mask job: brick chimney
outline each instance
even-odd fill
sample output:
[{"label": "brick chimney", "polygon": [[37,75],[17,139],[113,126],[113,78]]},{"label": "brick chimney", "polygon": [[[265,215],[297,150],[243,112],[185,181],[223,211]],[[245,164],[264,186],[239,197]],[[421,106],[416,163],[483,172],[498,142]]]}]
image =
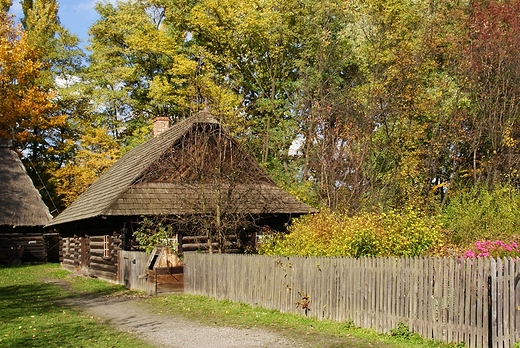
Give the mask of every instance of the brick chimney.
[{"label": "brick chimney", "polygon": [[11,139],[3,138],[0,137],[0,148],[12,148],[13,144]]},{"label": "brick chimney", "polygon": [[167,117],[155,117],[153,121],[153,136],[156,137],[160,134],[165,131],[169,128],[169,118]]}]

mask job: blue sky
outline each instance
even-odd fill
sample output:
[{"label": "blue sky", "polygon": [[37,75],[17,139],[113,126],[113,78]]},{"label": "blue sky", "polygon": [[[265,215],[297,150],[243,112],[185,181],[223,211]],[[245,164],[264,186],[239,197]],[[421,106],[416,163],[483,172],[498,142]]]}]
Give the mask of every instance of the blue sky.
[{"label": "blue sky", "polygon": [[[88,30],[95,21],[100,18],[94,8],[96,2],[100,2],[99,0],[58,0],[59,6],[59,16],[62,26],[64,27],[77,36],[82,41],[81,45],[83,46],[88,44],[87,40],[88,38]],[[18,0],[13,0],[13,5],[11,9],[12,13],[19,17],[22,13],[21,7]],[[105,0],[101,2],[110,2],[115,3],[117,0],[111,0],[109,1]]]}]

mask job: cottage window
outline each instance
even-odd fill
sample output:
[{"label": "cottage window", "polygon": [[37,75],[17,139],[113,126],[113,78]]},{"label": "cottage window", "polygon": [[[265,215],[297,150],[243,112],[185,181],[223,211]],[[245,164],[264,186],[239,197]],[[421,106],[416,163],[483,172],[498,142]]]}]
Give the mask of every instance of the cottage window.
[{"label": "cottage window", "polygon": [[111,240],[110,236],[106,235],[104,237],[103,257],[104,258],[110,258],[111,256],[111,252],[110,248],[111,244]]}]

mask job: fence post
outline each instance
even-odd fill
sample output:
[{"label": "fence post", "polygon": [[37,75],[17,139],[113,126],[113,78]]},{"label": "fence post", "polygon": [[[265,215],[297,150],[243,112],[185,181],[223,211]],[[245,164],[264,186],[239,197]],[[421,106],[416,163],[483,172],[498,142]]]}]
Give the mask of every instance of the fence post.
[{"label": "fence post", "polygon": [[515,341],[519,341],[520,339],[520,271],[520,267],[519,262],[520,264],[520,259],[516,259],[516,261],[514,265],[515,269],[514,285],[515,301],[514,306],[515,304],[515,331],[514,333]]}]

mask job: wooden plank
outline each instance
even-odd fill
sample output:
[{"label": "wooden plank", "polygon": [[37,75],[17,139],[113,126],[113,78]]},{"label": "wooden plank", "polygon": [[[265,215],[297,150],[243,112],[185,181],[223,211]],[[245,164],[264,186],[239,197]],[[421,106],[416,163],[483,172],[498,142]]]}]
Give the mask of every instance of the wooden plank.
[{"label": "wooden plank", "polygon": [[359,264],[361,261],[361,259],[351,259],[351,266],[352,276],[351,280],[353,285],[352,294],[351,306],[352,310],[352,318],[357,326],[362,326],[361,313],[360,307],[361,307],[360,301],[361,295],[361,289],[362,285],[361,283],[360,268]]},{"label": "wooden plank", "polygon": [[408,288],[407,292],[408,296],[408,319],[409,327],[412,332],[417,332],[418,321],[414,320],[411,320],[411,318],[417,318],[417,292],[418,284],[417,286],[418,278],[417,280],[418,275],[416,272],[416,257],[409,257],[408,280]]},{"label": "wooden plank", "polygon": [[497,337],[498,339],[498,304],[499,306],[498,299],[498,295],[497,272],[497,262],[491,262],[491,274],[490,272],[491,279],[491,297],[490,295],[491,303],[491,335],[490,333],[491,341],[491,346],[498,348]]},{"label": "wooden plank", "polygon": [[430,273],[430,266],[431,258],[423,258],[422,261],[422,271],[421,269],[422,278],[421,287],[422,289],[420,293],[421,299],[421,309],[420,311],[422,319],[422,327],[419,333],[422,337],[431,338],[431,330],[429,330],[430,316],[430,303],[432,300],[431,292],[432,288]]},{"label": "wooden plank", "polygon": [[452,322],[451,327],[452,325],[451,333],[452,331],[452,342],[456,342],[458,343],[464,341],[461,335],[462,326],[461,323],[463,309],[462,305],[464,300],[463,295],[464,291],[461,287],[461,272],[463,268],[463,261],[455,259],[452,259],[454,264],[452,269],[453,273],[452,280],[453,278],[452,295],[453,299],[451,313]]},{"label": "wooden plank", "polygon": [[514,287],[513,285],[514,293],[514,317],[515,325],[514,340],[515,342],[520,341],[520,258],[516,258],[514,261],[515,268],[514,275]]},{"label": "wooden plank", "polygon": [[376,302],[375,311],[376,318],[375,327],[377,331],[384,332],[385,324],[384,306],[385,300],[385,295],[386,286],[384,274],[386,274],[387,270],[387,258],[377,258],[375,267],[376,273],[377,278],[376,279],[377,285],[375,294],[376,298]]},{"label": "wooden plank", "polygon": [[101,256],[99,256],[99,254],[90,253],[90,257],[89,258],[92,264],[113,265],[117,263],[117,257],[105,258]]},{"label": "wooden plank", "polygon": [[403,302],[403,273],[402,275],[404,264],[404,259],[400,257],[399,262],[399,266],[397,270],[397,276],[396,299],[395,297],[396,305],[396,321],[400,323],[403,313],[403,307],[404,309]]},{"label": "wooden plank", "polygon": [[372,293],[373,283],[372,285],[373,277],[373,269],[372,264],[373,258],[368,257],[365,259],[366,263],[365,267],[364,294],[364,310],[365,318],[364,327],[373,328],[372,321]]},{"label": "wooden plank", "polygon": [[[354,303],[355,289],[357,285],[354,282],[353,258],[347,258],[343,267],[346,274],[346,278],[345,311],[346,311],[345,316],[347,320],[351,320],[355,322],[357,318],[355,318],[354,311],[355,313]],[[520,302],[520,285],[519,287],[519,304]],[[519,316],[519,322],[520,320],[520,314]]]},{"label": "wooden plank", "polygon": [[511,319],[511,300],[510,296],[511,292],[510,283],[510,275],[512,266],[510,262],[512,260],[509,258],[504,258],[503,263],[503,326],[503,346],[512,346],[515,342],[510,340],[511,338],[511,329],[510,325]]},{"label": "wooden plank", "polygon": [[439,313],[440,297],[442,282],[441,275],[439,271],[440,270],[439,263],[439,258],[433,258],[433,282],[434,286],[433,291],[432,313],[431,311],[432,317],[432,326],[433,336],[432,338],[436,339],[440,339],[440,318]]},{"label": "wooden plank", "polygon": [[95,269],[90,269],[90,271],[89,275],[93,277],[95,277],[111,282],[117,283],[117,277],[116,272],[104,271],[105,270]]},{"label": "wooden plank", "polygon": [[399,307],[399,283],[400,285],[399,273],[401,265],[401,259],[396,259],[393,264],[392,271],[392,295],[390,299],[391,303],[391,315],[392,321],[389,326],[388,330],[392,329],[396,327],[399,320],[399,315],[398,311]]},{"label": "wooden plank", "polygon": [[474,297],[475,285],[474,287],[473,282],[477,280],[472,278],[472,273],[473,261],[467,259],[465,262],[465,272],[464,279],[466,294],[465,292],[464,315],[464,325],[466,329],[465,332],[465,337],[464,341],[468,347],[472,348],[472,342],[474,344],[472,337],[472,330],[473,326],[471,320],[471,305],[473,300],[477,300]]},{"label": "wooden plank", "polygon": [[405,278],[405,318],[403,322],[410,330],[412,329],[411,322],[411,295],[412,291],[411,284],[412,283],[411,278],[412,275],[411,270],[411,265],[412,261],[411,257],[406,257]]},{"label": "wooden plank", "polygon": [[360,312],[362,324],[365,328],[369,327],[368,321],[367,308],[367,286],[368,288],[367,279],[368,278],[367,265],[368,259],[364,256],[361,260],[363,264],[362,268],[360,270],[360,275],[361,281],[360,279],[361,286],[360,301],[361,303]]},{"label": "wooden plank", "polygon": [[381,332],[387,332],[387,325],[389,318],[386,314],[386,309],[385,309],[387,302],[386,300],[389,295],[388,291],[388,287],[387,276],[389,271],[390,263],[390,259],[387,257],[378,260],[379,281],[378,304],[377,312],[378,318],[378,326],[377,330]]},{"label": "wooden plank", "polygon": [[507,270],[505,286],[506,286],[505,294],[508,298],[507,300],[507,304],[504,304],[504,310],[508,312],[506,313],[508,320],[507,319],[506,340],[506,345],[513,346],[516,342],[514,338],[514,333],[515,329],[514,324],[514,303],[515,305],[514,296],[514,262],[512,258],[508,257],[507,260]]},{"label": "wooden plank", "polygon": [[502,258],[498,258],[496,261],[497,265],[497,270],[496,268],[497,276],[497,280],[496,282],[497,286],[496,290],[497,302],[497,327],[496,334],[495,343],[497,347],[502,347],[504,339],[504,314],[503,312],[504,298],[503,294],[504,290],[504,273],[503,275],[504,267],[504,263]]},{"label": "wooden plank", "polygon": [[109,273],[112,273],[116,278],[114,279],[117,279],[117,268],[115,264],[108,264],[92,263],[89,269],[91,274],[93,270],[94,271],[98,271],[97,270]]},{"label": "wooden plank", "polygon": [[348,309],[348,302],[350,294],[349,292],[352,285],[348,283],[349,270],[347,268],[347,264],[346,259],[342,258],[338,258],[339,280],[341,283],[341,292],[340,294],[341,298],[340,305],[338,309],[341,312],[340,317],[340,322],[345,322],[351,320]]}]

